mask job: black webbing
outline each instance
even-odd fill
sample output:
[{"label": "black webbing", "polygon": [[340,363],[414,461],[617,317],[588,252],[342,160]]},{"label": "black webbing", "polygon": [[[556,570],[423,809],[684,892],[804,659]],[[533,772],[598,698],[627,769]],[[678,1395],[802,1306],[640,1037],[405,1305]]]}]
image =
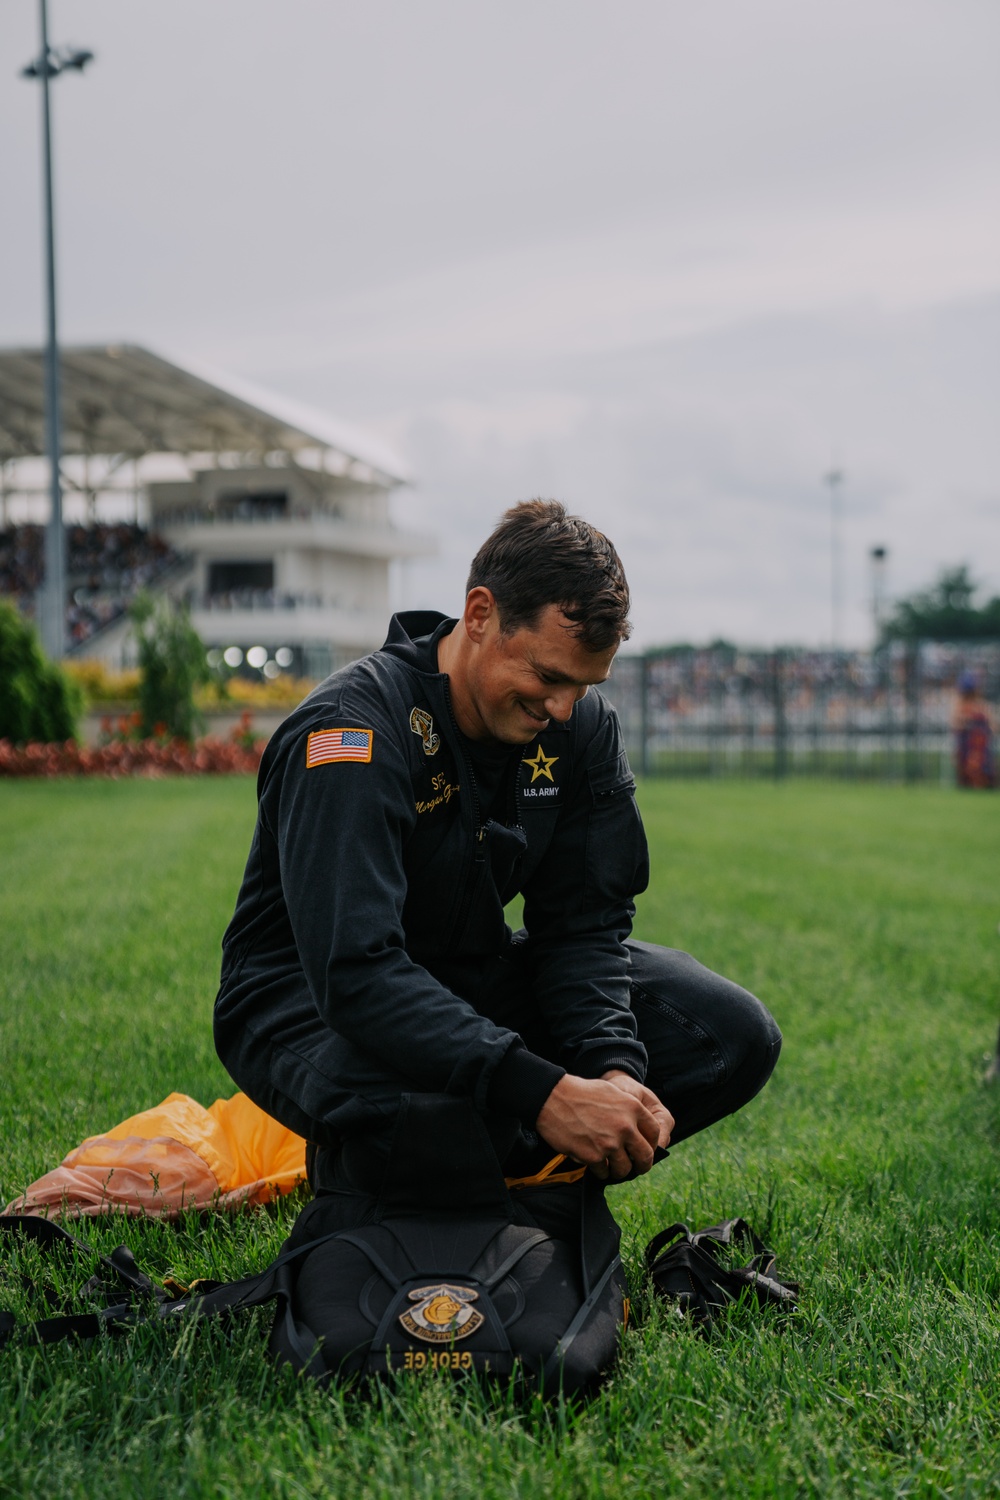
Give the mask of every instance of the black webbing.
[{"label": "black webbing", "polygon": [[570,1323],[543,1367],[541,1379],[544,1386],[562,1363],[570,1346],[585,1324],[612,1276],[621,1265],[620,1256],[615,1255],[598,1281],[594,1286]]}]

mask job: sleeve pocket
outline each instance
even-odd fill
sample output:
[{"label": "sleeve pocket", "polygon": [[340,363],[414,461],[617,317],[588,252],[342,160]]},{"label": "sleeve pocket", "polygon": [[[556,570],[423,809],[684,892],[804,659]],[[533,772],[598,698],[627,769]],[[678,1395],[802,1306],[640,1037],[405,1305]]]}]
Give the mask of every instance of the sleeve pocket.
[{"label": "sleeve pocket", "polygon": [[632,897],[645,888],[648,878],[648,859],[645,836],[635,798],[635,783],[626,756],[624,752],[593,767],[589,774],[593,802],[588,821],[585,867],[585,906],[602,911],[612,925],[630,921]]},{"label": "sleeve pocket", "polygon": [[589,772],[589,785],[594,799],[609,797],[619,793],[632,793],[635,789],[635,781],[628,763],[626,754],[623,749],[617,756],[593,766]]}]

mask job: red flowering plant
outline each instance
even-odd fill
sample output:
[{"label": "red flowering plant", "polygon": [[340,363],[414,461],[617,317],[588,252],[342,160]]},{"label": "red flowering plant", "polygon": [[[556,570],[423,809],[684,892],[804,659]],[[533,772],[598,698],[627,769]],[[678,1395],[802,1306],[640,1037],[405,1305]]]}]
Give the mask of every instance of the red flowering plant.
[{"label": "red flowering plant", "polygon": [[[9,624],[6,637],[0,632],[0,648],[9,636],[19,650],[0,651],[0,709],[11,708],[6,718],[0,712],[0,753],[0,777],[120,776],[161,776],[173,774],[245,774],[257,771],[266,741],[254,734],[251,714],[247,710],[227,738],[194,738],[199,718],[192,694],[207,672],[204,649],[183,609],[142,597],[133,607],[141,659],[140,707],[136,712],[102,718],[98,744],[87,747],[73,739],[74,725],[70,714],[35,713],[34,718],[19,710],[29,701],[27,663],[42,686],[34,696],[46,710],[57,699],[45,674],[57,671],[44,661],[32,634],[11,609],[0,615],[0,625]],[[80,689],[72,685],[66,701],[77,702]]]},{"label": "red flowering plant", "polygon": [[245,749],[251,749],[255,742],[252,720],[252,714],[250,710],[244,710],[237,725],[230,731],[230,737],[233,742]]},{"label": "red flowering plant", "polygon": [[0,740],[0,777],[52,777],[93,775],[114,778],[129,776],[160,777],[173,774],[247,774],[256,772],[267,740],[253,737],[249,723],[240,723],[225,740],[211,735],[193,743],[178,737],[144,738],[113,735],[94,747],[86,747],[73,740],[51,743],[30,742],[17,747],[10,740]]},{"label": "red flowering plant", "polygon": [[102,717],[100,727],[99,744],[103,746],[114,743],[139,742],[144,738],[142,731],[142,715],[137,711],[130,714]]}]

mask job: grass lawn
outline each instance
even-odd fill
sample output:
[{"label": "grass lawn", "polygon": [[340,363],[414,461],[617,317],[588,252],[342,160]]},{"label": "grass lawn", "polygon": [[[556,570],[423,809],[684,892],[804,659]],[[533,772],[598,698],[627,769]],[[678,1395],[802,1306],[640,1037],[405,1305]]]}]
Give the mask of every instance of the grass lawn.
[{"label": "grass lawn", "polygon": [[[1000,1014],[997,866],[1000,799],[916,787],[648,783],[641,790],[655,874],[637,915],[636,935],[686,949],[759,993],[782,1024],[786,1047],[772,1084],[740,1115],[677,1149],[652,1176],[613,1192],[631,1266],[652,1231],[679,1217],[699,1226],[741,1213],[778,1249],[780,1267],[803,1282],[802,1312],[790,1321],[741,1310],[705,1341],[656,1309],[627,1337],[617,1375],[582,1412],[525,1405],[444,1379],[412,1378],[373,1397],[321,1391],[264,1362],[265,1313],[224,1331],[145,1329],[88,1347],[8,1348],[0,1355],[0,1494],[105,1497],[260,1496],[590,1497],[1000,1494],[1000,1188],[997,1169],[1000,1095],[979,1082]],[[220,938],[238,886],[254,816],[251,780],[0,783],[0,1194],[6,1200],[80,1141],[178,1088],[206,1102],[233,1089],[213,1054],[210,1025]],[[82,1234],[108,1249],[124,1237],[154,1275],[245,1275],[276,1253],[294,1204],[223,1220],[190,1218],[181,1225],[85,1223]],[[0,1277],[0,1306],[24,1307],[20,1280],[9,1260]]]}]

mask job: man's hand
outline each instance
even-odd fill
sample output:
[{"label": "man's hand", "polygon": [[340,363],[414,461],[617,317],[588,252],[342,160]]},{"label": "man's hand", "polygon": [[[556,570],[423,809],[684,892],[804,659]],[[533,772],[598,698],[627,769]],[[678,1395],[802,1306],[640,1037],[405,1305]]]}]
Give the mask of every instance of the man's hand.
[{"label": "man's hand", "polygon": [[616,1071],[601,1079],[585,1079],[567,1073],[551,1092],[536,1121],[536,1130],[551,1147],[591,1167],[601,1178],[623,1179],[633,1173],[642,1174],[652,1167],[654,1147],[667,1142],[674,1121],[655,1096],[628,1075]]},{"label": "man's hand", "polygon": [[658,1122],[659,1133],[656,1145],[664,1151],[669,1144],[675,1123],[673,1115],[662,1103],[656,1094],[624,1071],[618,1070],[611,1070],[602,1075],[604,1079],[612,1082],[621,1089],[639,1100]]}]

